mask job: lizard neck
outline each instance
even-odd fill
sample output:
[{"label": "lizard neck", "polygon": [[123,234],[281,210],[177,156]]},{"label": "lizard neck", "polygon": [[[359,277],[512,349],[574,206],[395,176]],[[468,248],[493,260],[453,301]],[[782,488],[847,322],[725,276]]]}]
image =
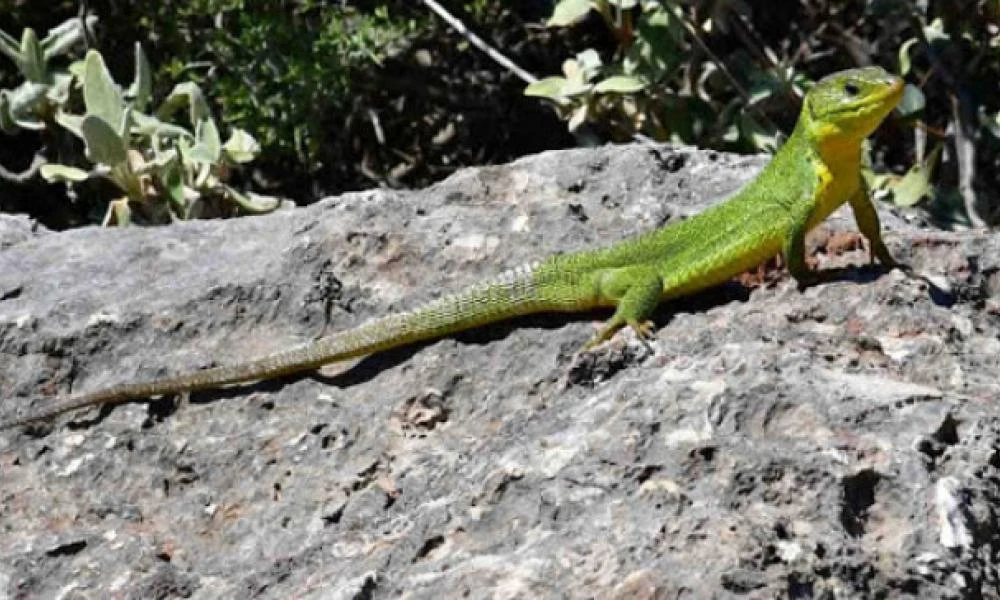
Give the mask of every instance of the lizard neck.
[{"label": "lizard neck", "polygon": [[807,228],[810,229],[819,223],[857,192],[861,179],[859,166],[863,139],[841,130],[831,123],[812,118],[808,111],[804,110],[792,135],[794,152],[803,157],[798,159],[808,166],[809,176],[814,181],[813,196],[814,208],[808,220]]},{"label": "lizard neck", "polygon": [[839,128],[836,124],[813,118],[810,111],[803,109],[793,135],[800,136],[813,155],[812,160],[822,163],[822,167],[837,177],[846,176],[850,177],[859,171],[863,138]]}]

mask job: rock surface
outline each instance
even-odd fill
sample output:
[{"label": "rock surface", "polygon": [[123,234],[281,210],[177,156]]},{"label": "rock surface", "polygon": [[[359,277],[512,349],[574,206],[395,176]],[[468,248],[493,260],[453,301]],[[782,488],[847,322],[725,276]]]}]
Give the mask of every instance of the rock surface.
[{"label": "rock surface", "polygon": [[[768,276],[751,290],[735,283],[661,308],[649,348],[626,332],[590,354],[574,354],[605,314],[525,318],[369,358],[349,368],[193,394],[185,406],[170,398],[78,413],[50,425],[0,433],[0,596],[15,598],[589,598],[1000,598],[1000,386],[1000,240],[995,234],[929,232],[881,208],[889,248],[936,284],[869,266],[848,212],[839,212],[813,240],[819,267],[834,270],[837,279],[800,292],[787,277]],[[261,217],[143,229],[41,232],[22,219],[0,218],[0,412],[6,415],[64,393],[256,357],[433,297],[549,253],[593,247],[701,210],[750,179],[764,161],[679,148],[630,146],[545,153],[506,166],[465,170],[427,191],[351,193],[302,209]]]}]

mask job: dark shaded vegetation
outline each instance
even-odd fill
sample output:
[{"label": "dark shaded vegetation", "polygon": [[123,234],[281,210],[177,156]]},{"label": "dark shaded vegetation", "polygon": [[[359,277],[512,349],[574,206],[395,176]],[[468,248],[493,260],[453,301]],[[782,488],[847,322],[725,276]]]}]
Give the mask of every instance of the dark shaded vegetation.
[{"label": "dark shaded vegetation", "polygon": [[[324,2],[313,0],[200,0],[186,1],[90,0],[84,7],[99,19],[88,42],[101,52],[116,82],[131,81],[134,42],[141,42],[153,69],[154,96],[161,99],[179,82],[199,84],[220,126],[244,128],[261,143],[258,159],[232,174],[233,185],[306,204],[331,193],[380,186],[420,188],[466,165],[498,163],[546,149],[643,137],[744,152],[774,149],[794,122],[801,96],[813,80],[838,69],[874,63],[905,74],[911,86],[902,117],[890,120],[876,138],[871,162],[884,173],[871,183],[898,204],[922,204],[944,225],[966,222],[976,214],[989,221],[995,220],[1000,130],[1000,32],[996,2],[974,1],[913,3],[900,0],[786,2],[778,11],[771,2],[744,0],[583,1],[441,2],[449,11],[514,62],[539,77],[566,76],[566,69],[580,68],[583,88],[542,93],[557,102],[523,95],[526,84],[474,47],[419,2],[386,1]],[[114,195],[102,182],[89,182],[73,191],[35,176],[15,182],[39,150],[53,151],[52,132],[23,130],[5,137],[0,149],[0,212],[25,212],[58,229],[100,221]],[[17,39],[25,26],[43,33],[81,11],[79,1],[36,2],[0,0],[0,28]],[[545,27],[554,6],[578,5],[579,17],[560,27]],[[16,88],[21,75],[0,56],[0,88]],[[627,76],[629,88],[596,88],[603,80]]]}]

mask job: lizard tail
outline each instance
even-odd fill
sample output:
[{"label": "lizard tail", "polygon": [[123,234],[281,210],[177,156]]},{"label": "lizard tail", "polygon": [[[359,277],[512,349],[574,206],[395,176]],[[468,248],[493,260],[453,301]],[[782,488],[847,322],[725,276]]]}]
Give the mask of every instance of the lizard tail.
[{"label": "lizard tail", "polygon": [[0,423],[0,430],[48,419],[62,413],[90,406],[115,404],[130,400],[194,390],[214,388],[228,384],[273,378],[297,372],[314,369],[328,363],[358,357],[424,340],[431,339],[516,316],[546,311],[579,308],[579,302],[568,305],[575,294],[567,294],[565,301],[540,293],[536,271],[539,265],[529,265],[508,271],[496,279],[470,287],[463,291],[442,297],[414,310],[374,319],[358,326],[303,345],[240,364],[215,367],[144,382],[122,384],[70,396],[39,410]]}]

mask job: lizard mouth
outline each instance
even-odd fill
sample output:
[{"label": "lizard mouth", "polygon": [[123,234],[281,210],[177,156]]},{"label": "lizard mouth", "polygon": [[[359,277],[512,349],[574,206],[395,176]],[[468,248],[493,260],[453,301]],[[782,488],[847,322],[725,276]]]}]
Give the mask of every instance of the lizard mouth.
[{"label": "lizard mouth", "polygon": [[898,77],[893,77],[893,81],[886,89],[883,93],[877,95],[876,100],[879,101],[891,100],[886,104],[891,104],[894,108],[901,99],[904,91],[904,83],[902,79]]}]

